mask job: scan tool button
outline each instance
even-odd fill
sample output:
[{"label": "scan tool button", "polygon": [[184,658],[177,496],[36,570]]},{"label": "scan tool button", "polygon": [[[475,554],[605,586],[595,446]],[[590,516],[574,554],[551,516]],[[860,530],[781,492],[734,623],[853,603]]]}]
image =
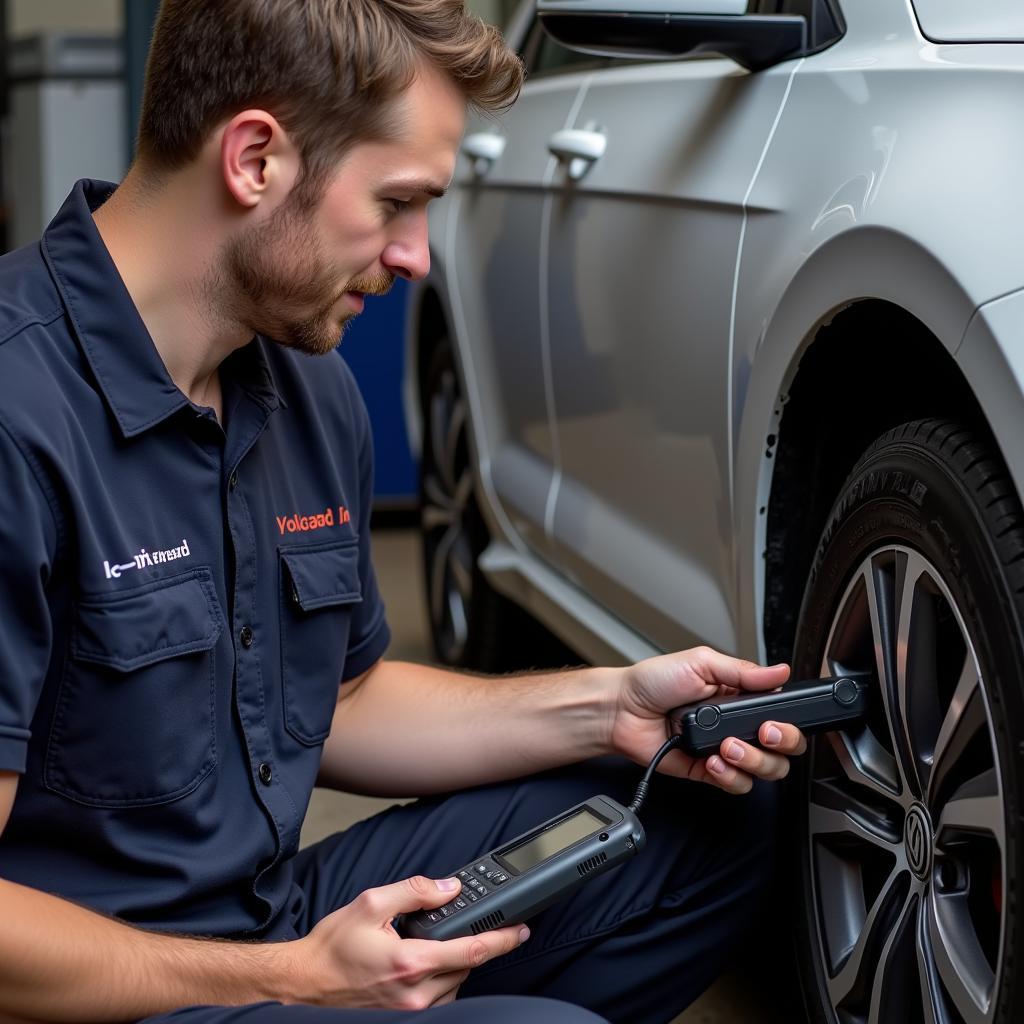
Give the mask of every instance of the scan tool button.
[{"label": "scan tool button", "polygon": [[833,687],[833,696],[836,701],[842,704],[847,705],[852,704],[857,698],[857,688],[854,682],[849,679],[844,678],[836,681]]},{"label": "scan tool button", "polygon": [[696,716],[696,722],[701,728],[708,729],[713,729],[718,725],[720,718],[720,713],[717,708],[710,706],[705,706],[698,709]]}]

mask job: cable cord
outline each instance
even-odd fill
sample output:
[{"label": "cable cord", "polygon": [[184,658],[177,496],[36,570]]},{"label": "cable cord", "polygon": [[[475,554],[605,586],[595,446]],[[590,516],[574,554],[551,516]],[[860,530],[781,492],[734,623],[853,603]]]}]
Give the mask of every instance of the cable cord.
[{"label": "cable cord", "polygon": [[657,767],[664,757],[672,750],[678,748],[681,744],[682,739],[681,735],[675,735],[666,741],[653,757],[645,772],[643,777],[638,785],[633,799],[629,806],[630,811],[637,814],[647,795],[651,780]]}]

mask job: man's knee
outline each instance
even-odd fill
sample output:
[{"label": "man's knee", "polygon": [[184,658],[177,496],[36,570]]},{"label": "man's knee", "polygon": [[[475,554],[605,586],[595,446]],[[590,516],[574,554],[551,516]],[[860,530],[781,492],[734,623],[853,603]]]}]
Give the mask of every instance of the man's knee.
[{"label": "man's knee", "polygon": [[199,1006],[184,1008],[169,1014],[147,1019],[143,1024],[477,1024],[485,1020],[490,1024],[522,1024],[525,1020],[533,1024],[607,1024],[604,1018],[570,1003],[540,997],[499,995],[471,998],[417,1012],[331,1009],[308,1006],[285,1006],[278,1003],[264,1003],[241,1007]]},{"label": "man's knee", "polygon": [[584,1008],[567,1002],[539,997],[525,996],[482,996],[458,1001],[450,1006],[418,1014],[415,1024],[476,1024],[485,1019],[489,1024],[522,1024],[525,1020],[533,1024],[607,1024],[605,1019]]}]

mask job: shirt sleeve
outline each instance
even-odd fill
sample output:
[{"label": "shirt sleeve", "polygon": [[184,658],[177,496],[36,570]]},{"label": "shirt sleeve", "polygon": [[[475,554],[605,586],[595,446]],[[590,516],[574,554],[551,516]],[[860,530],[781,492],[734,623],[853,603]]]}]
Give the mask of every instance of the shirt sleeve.
[{"label": "shirt sleeve", "polygon": [[372,435],[368,413],[353,378],[349,373],[348,380],[352,395],[352,406],[361,423],[358,460],[359,466],[359,504],[356,517],[359,542],[358,562],[362,599],[353,614],[342,680],[347,681],[365,672],[383,656],[390,642],[390,630],[386,619],[384,602],[379,590],[372,562],[370,528],[373,499],[374,475],[374,456]]},{"label": "shirt sleeve", "polygon": [[25,772],[31,724],[46,675],[52,647],[52,624],[46,589],[56,555],[58,534],[53,510],[28,459],[0,421],[0,551],[4,560],[0,577],[0,770]]}]

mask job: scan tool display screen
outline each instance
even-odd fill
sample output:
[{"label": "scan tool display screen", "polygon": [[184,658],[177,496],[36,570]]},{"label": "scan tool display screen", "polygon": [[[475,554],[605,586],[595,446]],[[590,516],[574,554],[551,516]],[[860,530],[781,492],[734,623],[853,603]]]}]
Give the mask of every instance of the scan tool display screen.
[{"label": "scan tool display screen", "polygon": [[563,851],[576,842],[606,827],[607,823],[585,809],[581,809],[552,827],[514,848],[501,851],[501,856],[515,871],[522,873]]}]

